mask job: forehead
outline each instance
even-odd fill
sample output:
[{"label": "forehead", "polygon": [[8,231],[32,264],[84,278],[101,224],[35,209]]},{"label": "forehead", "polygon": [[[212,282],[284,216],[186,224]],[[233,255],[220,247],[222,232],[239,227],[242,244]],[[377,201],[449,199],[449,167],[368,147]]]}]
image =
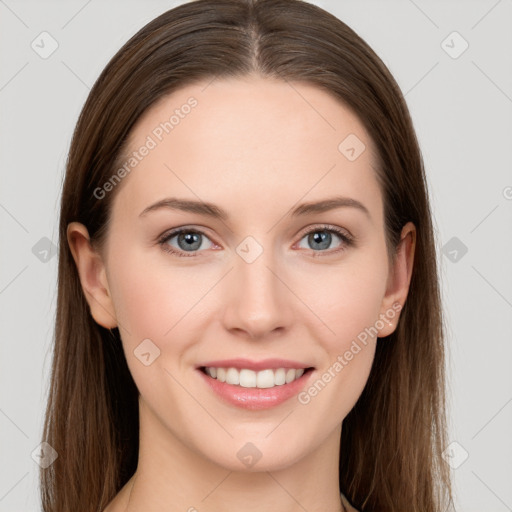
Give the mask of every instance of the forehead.
[{"label": "forehead", "polygon": [[241,78],[207,80],[186,86],[161,99],[142,116],[130,135],[126,159],[146,146],[145,157],[139,158],[124,180],[118,198],[123,204],[140,207],[169,195],[220,202],[237,197],[243,205],[271,203],[274,199],[289,206],[301,199],[313,200],[334,192],[365,198],[377,208],[381,207],[375,168],[374,146],[362,123],[352,111],[330,94],[314,85],[250,76]]}]

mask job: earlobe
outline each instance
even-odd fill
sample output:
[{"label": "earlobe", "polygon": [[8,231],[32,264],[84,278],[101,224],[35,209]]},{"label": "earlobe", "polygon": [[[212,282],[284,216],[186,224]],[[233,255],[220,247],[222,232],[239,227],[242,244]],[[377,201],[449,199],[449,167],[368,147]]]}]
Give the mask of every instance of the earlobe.
[{"label": "earlobe", "polygon": [[82,288],[90,309],[92,316],[97,323],[102,326],[109,329],[117,326],[117,322],[112,300],[108,284],[104,263],[100,255],[91,245],[90,239],[87,228],[82,224],[77,222],[73,222],[68,225],[67,232],[67,238],[70,249],[77,268]]},{"label": "earlobe", "polygon": [[380,315],[381,320],[384,325],[382,329],[379,329],[378,337],[384,337],[389,335],[395,331],[399,318],[401,310],[407,298],[413,269],[415,249],[416,247],[416,228],[412,222],[408,222],[402,229],[400,240],[398,244],[393,265],[389,274],[386,292],[382,304]]}]

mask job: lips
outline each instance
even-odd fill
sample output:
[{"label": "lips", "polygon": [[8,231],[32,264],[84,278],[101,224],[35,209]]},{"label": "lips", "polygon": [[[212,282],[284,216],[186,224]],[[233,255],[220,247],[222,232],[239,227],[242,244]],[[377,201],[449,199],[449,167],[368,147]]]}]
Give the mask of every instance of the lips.
[{"label": "lips", "polygon": [[[283,403],[299,393],[315,374],[314,367],[303,362],[274,358],[257,361],[240,358],[222,360],[206,361],[196,368],[203,381],[212,391],[224,401],[237,407],[255,410],[268,409]],[[238,383],[237,376],[240,380]]]}]

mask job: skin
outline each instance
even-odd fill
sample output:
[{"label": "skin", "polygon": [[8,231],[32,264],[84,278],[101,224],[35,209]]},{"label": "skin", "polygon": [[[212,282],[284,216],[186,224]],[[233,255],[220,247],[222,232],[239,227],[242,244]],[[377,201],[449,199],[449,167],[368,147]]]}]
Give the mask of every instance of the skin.
[{"label": "skin", "polygon": [[[130,134],[130,151],[139,148],[156,127],[193,95],[199,104],[126,176],[116,192],[106,243],[101,250],[93,250],[85,226],[71,222],[67,237],[94,320],[105,328],[119,327],[129,368],[140,392],[140,448],[137,472],[105,510],[109,512],[156,510],[169,511],[343,511],[338,488],[338,457],[342,422],[362,392],[373,361],[376,343],[387,343],[374,336],[308,404],[301,404],[295,397],[272,409],[257,411],[241,409],[224,402],[207,388],[194,366],[208,360],[242,357],[258,360],[270,357],[294,359],[315,367],[314,383],[346,351],[357,337],[397,304],[404,305],[409,287],[415,244],[415,227],[410,223],[404,226],[394,262],[387,260],[382,199],[374,168],[377,164],[373,144],[359,119],[339,101],[315,86],[252,76],[206,81],[175,91],[146,112]],[[179,257],[165,252],[157,240],[160,235],[181,225],[204,232],[202,247],[191,257]],[[225,222],[195,213],[164,209],[138,216],[149,205],[169,196],[215,203],[230,214]],[[370,215],[350,206],[294,218],[288,212],[299,203],[319,201],[339,194],[362,202]],[[327,249],[321,250],[303,231],[314,226],[322,233],[324,223],[337,226],[355,237],[355,245],[348,246],[334,233]],[[367,148],[355,161],[349,161],[337,148],[348,134],[356,134]],[[160,349],[160,356],[147,367],[133,354],[136,347],[147,337]],[[235,251],[247,236],[253,237],[264,251],[250,264]],[[263,454],[252,468],[241,463],[236,453],[249,441]],[[398,313],[378,330],[381,339],[395,330],[399,318]],[[175,237],[166,243],[183,252],[186,245]]]}]

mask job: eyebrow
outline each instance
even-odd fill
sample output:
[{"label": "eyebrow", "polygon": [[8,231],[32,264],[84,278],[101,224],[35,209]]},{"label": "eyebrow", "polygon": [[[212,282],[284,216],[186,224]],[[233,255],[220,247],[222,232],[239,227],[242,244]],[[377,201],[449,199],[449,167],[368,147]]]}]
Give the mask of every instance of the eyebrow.
[{"label": "eyebrow", "polygon": [[[140,218],[150,212],[162,209],[178,210],[202,215],[225,221],[229,219],[228,213],[215,204],[201,201],[179,199],[177,198],[165,198],[145,208],[139,215]],[[369,211],[362,203],[354,199],[340,196],[330,198],[316,202],[304,203],[298,206],[291,211],[291,217],[298,217],[310,214],[321,213],[335,209],[345,207],[349,207],[357,209],[362,212],[371,219]]]}]

